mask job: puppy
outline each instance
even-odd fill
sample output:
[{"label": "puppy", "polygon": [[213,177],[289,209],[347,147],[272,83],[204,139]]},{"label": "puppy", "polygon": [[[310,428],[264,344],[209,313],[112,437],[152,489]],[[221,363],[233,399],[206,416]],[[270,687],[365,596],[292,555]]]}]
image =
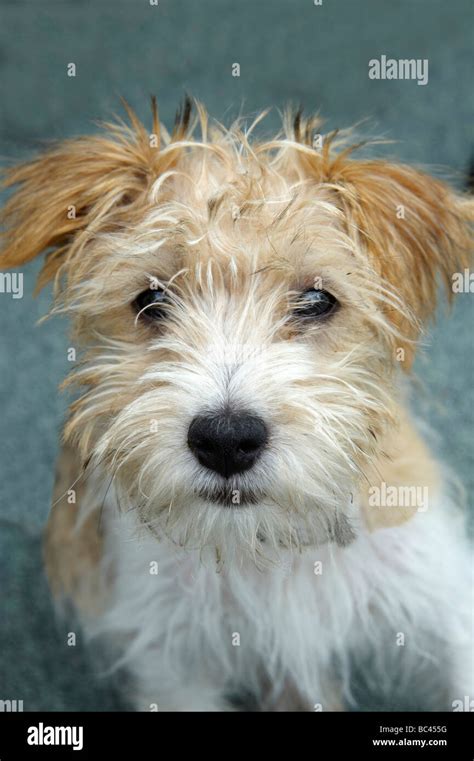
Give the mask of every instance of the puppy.
[{"label": "puppy", "polygon": [[54,281],[56,311],[70,314],[78,360],[68,382],[80,391],[70,407],[45,545],[46,568],[56,597],[72,599],[87,635],[102,638],[114,663],[128,669],[130,702],[139,710],[334,710],[356,706],[354,674],[358,671],[391,702],[421,686],[421,706],[449,710],[474,693],[472,654],[472,558],[450,478],[428,450],[407,406],[407,384],[419,336],[435,309],[439,280],[451,296],[452,275],[470,265],[472,203],[439,181],[406,166],[377,160],[355,160],[347,133],[321,134],[318,119],[287,114],[280,135],[263,143],[251,135],[256,124],[210,125],[203,106],[186,101],[170,135],[159,121],[155,102],[150,133],[128,108],[129,120],[106,125],[104,135],[68,140],[35,159],[6,170],[5,184],[15,189],[4,207],[2,266],[19,267],[48,249],[39,285]]}]

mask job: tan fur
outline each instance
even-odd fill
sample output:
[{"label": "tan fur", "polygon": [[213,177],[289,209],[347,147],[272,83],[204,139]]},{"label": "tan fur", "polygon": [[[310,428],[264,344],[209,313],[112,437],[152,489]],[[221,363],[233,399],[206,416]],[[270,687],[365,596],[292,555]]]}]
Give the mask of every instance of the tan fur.
[{"label": "tan fur", "polygon": [[369,502],[369,489],[374,486],[379,487],[383,483],[395,487],[415,487],[426,488],[431,496],[438,493],[441,481],[439,470],[425,444],[404,412],[400,410],[399,425],[392,430],[381,448],[382,455],[373,465],[361,485],[361,505],[365,521],[371,531],[398,525],[410,519],[417,511],[416,507],[371,506]]},{"label": "tan fur", "polygon": [[92,510],[85,520],[80,520],[81,504],[86,492],[86,487],[81,475],[83,471],[76,452],[66,444],[58,457],[53,495],[53,502],[44,535],[44,558],[46,570],[53,594],[59,599],[69,598],[73,600],[78,609],[85,614],[97,613],[101,606],[102,591],[98,586],[98,577],[94,572],[100,562],[102,554],[102,536],[100,524],[100,506]]},{"label": "tan fur", "polygon": [[[402,335],[410,339],[418,338],[420,327],[434,314],[440,278],[448,296],[452,298],[451,277],[453,272],[469,265],[472,249],[472,239],[465,220],[474,219],[474,206],[471,200],[458,199],[444,183],[411,168],[382,161],[350,162],[342,167],[336,181],[344,187],[342,194],[349,206],[349,217],[361,236],[361,241],[374,261],[378,262],[381,275],[396,289],[403,302],[408,305],[417,319],[416,323],[406,319],[402,313],[393,311],[391,315]],[[410,367],[414,354],[414,343],[401,342],[407,351],[406,365]],[[398,219],[397,212],[404,216]]]}]

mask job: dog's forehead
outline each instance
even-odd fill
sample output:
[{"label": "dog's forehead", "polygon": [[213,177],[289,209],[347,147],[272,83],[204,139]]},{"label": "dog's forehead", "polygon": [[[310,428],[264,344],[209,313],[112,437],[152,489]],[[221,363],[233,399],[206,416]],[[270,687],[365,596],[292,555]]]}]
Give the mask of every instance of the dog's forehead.
[{"label": "dog's forehead", "polygon": [[327,253],[344,247],[343,216],[335,195],[330,186],[300,174],[289,166],[275,168],[264,158],[244,157],[229,152],[215,156],[196,152],[184,156],[166,178],[158,178],[151,192],[151,208],[144,223],[150,234],[163,241],[161,256],[168,259],[166,252],[172,249],[174,262],[178,259],[181,266],[187,266],[198,258],[200,263],[210,258],[217,258],[222,262],[229,258],[243,267],[247,264],[252,267],[290,260],[295,265],[303,259],[323,257]]},{"label": "dog's forehead", "polygon": [[[317,201],[328,201],[332,194],[328,185],[302,173],[297,165],[289,162],[274,165],[267,154],[260,155],[242,154],[226,149],[214,154],[196,150],[184,155],[178,162],[167,186],[170,195],[183,204],[192,203],[201,213],[205,222],[215,218],[217,210],[222,207],[230,211],[233,219],[244,214],[251,221],[257,224],[273,224],[291,203],[293,213],[304,207],[307,214],[322,212]],[[290,222],[286,218],[285,226]]]}]

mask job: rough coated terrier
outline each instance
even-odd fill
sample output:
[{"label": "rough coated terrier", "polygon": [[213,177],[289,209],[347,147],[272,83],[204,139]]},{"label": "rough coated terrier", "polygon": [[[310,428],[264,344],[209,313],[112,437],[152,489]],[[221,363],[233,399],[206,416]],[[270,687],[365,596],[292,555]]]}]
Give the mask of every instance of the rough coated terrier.
[{"label": "rough coated terrier", "polygon": [[16,186],[4,209],[3,265],[18,267],[49,248],[39,283],[55,282],[55,311],[70,314],[81,358],[68,381],[83,389],[71,406],[45,544],[46,565],[54,593],[73,600],[88,633],[105,639],[116,663],[128,667],[133,705],[145,710],[235,710],[240,705],[267,710],[327,710],[355,706],[354,673],[361,670],[389,699],[422,683],[425,706],[448,709],[474,693],[472,659],[472,562],[461,513],[444,469],[430,454],[406,406],[406,383],[419,335],[434,311],[440,278],[450,294],[452,274],[470,265],[472,203],[437,180],[407,166],[376,160],[355,160],[347,133],[319,134],[319,120],[287,114],[281,134],[265,143],[251,137],[254,124],[210,125],[204,108],[185,103],[170,135],[159,121],[155,103],[151,135],[129,109],[129,121],[108,124],[104,135],[68,140],[33,160],[6,170],[6,186]]}]

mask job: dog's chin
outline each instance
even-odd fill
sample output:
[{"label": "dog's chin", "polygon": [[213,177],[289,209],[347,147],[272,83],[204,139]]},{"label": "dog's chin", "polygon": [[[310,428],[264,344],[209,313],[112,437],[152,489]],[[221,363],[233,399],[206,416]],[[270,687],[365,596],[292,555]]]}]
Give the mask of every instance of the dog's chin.
[{"label": "dog's chin", "polygon": [[[251,530],[260,545],[272,544],[280,550],[286,548],[301,549],[310,546],[320,546],[327,543],[333,543],[341,547],[351,544],[356,536],[356,522],[353,515],[351,519],[343,512],[325,509],[316,505],[305,514],[294,514],[282,520],[281,505],[262,490],[246,488],[238,488],[234,483],[199,489],[196,493],[198,500],[213,512],[216,508],[222,508],[222,517],[227,531],[231,531],[235,520],[240,524],[239,529],[244,525]],[[243,515],[247,516],[241,525],[238,517]]]},{"label": "dog's chin", "polygon": [[[119,503],[124,510],[127,504],[132,508],[143,526],[159,539],[168,538],[176,545],[190,549],[216,548],[221,559],[249,556],[257,565],[277,562],[283,549],[298,552],[305,547],[313,547],[331,543],[344,547],[355,539],[353,515],[349,517],[348,505],[343,502],[337,504],[309,498],[305,493],[297,494],[289,485],[269,483],[264,480],[257,484],[257,478],[234,477],[226,481],[207,475],[202,480],[198,477],[181,484],[181,490],[175,489],[162,478],[145,485],[142,493],[149,495],[147,501],[141,503],[137,492],[129,492],[122,480],[118,494]],[[153,491],[153,484],[160,484],[160,492]]]}]

